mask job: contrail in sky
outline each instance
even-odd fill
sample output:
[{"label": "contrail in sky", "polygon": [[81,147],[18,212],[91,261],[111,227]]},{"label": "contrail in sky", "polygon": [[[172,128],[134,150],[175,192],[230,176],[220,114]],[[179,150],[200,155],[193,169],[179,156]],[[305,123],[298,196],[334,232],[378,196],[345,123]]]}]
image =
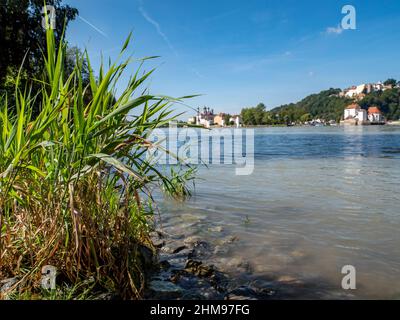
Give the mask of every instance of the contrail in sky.
[{"label": "contrail in sky", "polygon": [[141,5],[139,8],[139,10],[141,14],[144,18],[147,21],[155,27],[157,32],[163,39],[173,53],[177,56],[179,55],[168,38],[164,32],[162,31],[160,26],[159,23],[149,16],[145,10]]},{"label": "contrail in sky", "polygon": [[100,29],[94,25],[84,18],[82,16],[78,15],[78,18],[87,24],[103,36],[107,38],[107,39],[109,38],[107,34],[105,33]]}]

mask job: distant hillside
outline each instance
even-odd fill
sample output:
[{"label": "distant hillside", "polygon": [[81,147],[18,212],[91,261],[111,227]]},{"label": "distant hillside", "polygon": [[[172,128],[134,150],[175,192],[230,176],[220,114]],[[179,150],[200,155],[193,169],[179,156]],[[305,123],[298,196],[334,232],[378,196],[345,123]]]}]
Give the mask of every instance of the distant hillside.
[{"label": "distant hillside", "polygon": [[[332,89],[323,91],[317,94],[313,94],[298,102],[280,106],[267,112],[263,103],[254,108],[246,108],[242,110],[242,119],[245,125],[274,125],[309,121],[313,119],[322,119],[327,121],[334,120],[338,123],[342,117],[345,107],[354,102],[355,100],[347,97],[339,96],[341,89]],[[379,91],[366,94],[362,100],[356,101],[361,107],[366,109],[373,105],[378,106],[384,115],[388,120],[400,120],[400,91],[399,87],[383,91]]]},{"label": "distant hillside", "polygon": [[400,88],[398,87],[396,88],[377,92],[373,92],[369,94],[363,99],[358,103],[362,108],[367,109],[369,106],[374,105],[378,106],[384,115],[388,120],[400,120]]},{"label": "distant hillside", "polygon": [[308,96],[299,102],[281,106],[271,110],[270,113],[279,115],[279,118],[283,118],[288,120],[291,122],[304,120],[305,121],[313,119],[320,119],[341,121],[340,119],[346,106],[353,102],[351,99],[338,96],[342,89],[332,89],[323,91],[319,93]]}]

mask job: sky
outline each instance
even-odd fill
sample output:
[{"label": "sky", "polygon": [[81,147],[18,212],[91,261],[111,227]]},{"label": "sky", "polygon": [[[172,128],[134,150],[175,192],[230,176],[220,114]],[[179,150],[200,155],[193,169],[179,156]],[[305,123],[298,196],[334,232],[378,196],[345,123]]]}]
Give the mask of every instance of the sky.
[{"label": "sky", "polygon": [[[242,108],[254,106],[262,102],[270,109],[279,105],[298,101],[310,94],[333,87],[342,88],[364,83],[383,81],[389,78],[400,79],[400,0],[349,0],[345,1],[329,0],[278,0],[113,0],[67,0],[63,2],[79,9],[79,17],[68,26],[67,38],[69,43],[88,50],[94,69],[99,69],[101,55],[115,59],[129,32],[133,31],[133,40],[128,52],[135,57],[161,56],[146,65],[146,69],[158,67],[147,84],[152,93],[177,97],[194,94],[202,95],[186,102],[188,106],[177,107],[193,115],[193,108],[208,106],[216,112],[239,113]],[[356,8],[356,30],[344,30],[341,26],[343,6],[349,4]],[[128,79],[128,75],[120,83],[121,89]]]}]

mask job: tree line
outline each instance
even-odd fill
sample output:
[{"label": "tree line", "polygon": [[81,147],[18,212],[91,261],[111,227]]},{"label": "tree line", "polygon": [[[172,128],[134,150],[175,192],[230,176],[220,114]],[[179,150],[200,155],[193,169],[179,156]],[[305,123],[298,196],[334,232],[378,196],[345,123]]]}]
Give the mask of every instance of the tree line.
[{"label": "tree line", "polygon": [[[19,81],[25,86],[33,91],[37,91],[39,85],[35,79],[40,79],[43,72],[41,68],[44,64],[44,60],[43,53],[46,52],[46,30],[42,27],[42,22],[44,18],[43,9],[45,1],[41,0],[2,0],[0,6],[0,97],[7,95],[8,99],[12,101],[15,88],[17,76],[19,73]],[[62,0],[46,0],[46,4],[55,8],[56,12],[55,27],[54,32],[56,49],[58,47],[63,35],[66,31],[69,23],[75,19],[79,13],[77,9],[62,3]],[[64,61],[65,69],[64,77],[67,78],[74,68],[77,62],[76,57],[82,55],[79,48],[68,46],[67,52]],[[81,61],[82,65],[82,78],[86,87],[89,83],[89,70],[86,61]],[[85,99],[90,99],[91,91],[88,87]],[[33,111],[38,114],[40,107],[39,102]],[[38,98],[37,102],[42,100]]]},{"label": "tree line", "polygon": [[[293,123],[302,123],[315,119],[319,119],[327,121],[333,120],[338,122],[342,119],[344,110],[349,105],[355,101],[347,97],[340,96],[341,89],[330,88],[317,94],[313,94],[296,103],[291,103],[274,108],[268,111],[262,102],[255,107],[243,108],[241,112],[242,122],[246,125],[287,125]],[[366,109],[373,105],[378,106],[384,115],[388,120],[396,120],[400,119],[400,94],[399,83],[394,79],[389,79],[383,84],[386,86],[392,86],[392,89],[388,89],[384,91],[377,91],[369,93],[361,100],[357,102],[362,108]]]}]

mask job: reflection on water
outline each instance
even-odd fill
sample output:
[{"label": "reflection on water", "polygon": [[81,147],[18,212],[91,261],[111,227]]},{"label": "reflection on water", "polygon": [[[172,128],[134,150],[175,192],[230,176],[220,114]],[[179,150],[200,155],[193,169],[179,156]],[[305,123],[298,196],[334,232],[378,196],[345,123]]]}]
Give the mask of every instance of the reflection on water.
[{"label": "reflection on water", "polygon": [[[164,228],[178,230],[187,236],[198,235],[222,248],[211,257],[210,261],[243,282],[264,279],[274,279],[283,283],[298,284],[298,297],[332,298],[340,297],[394,298],[400,295],[400,196],[399,192],[400,166],[400,128],[388,127],[339,127],[335,128],[265,128],[256,130],[255,143],[256,160],[254,173],[250,176],[235,176],[234,166],[218,165],[200,169],[194,197],[184,204],[167,201],[162,202]],[[341,289],[341,267],[350,264],[357,268],[357,290],[348,293]],[[235,235],[238,240],[226,246],[224,238]]]}]

